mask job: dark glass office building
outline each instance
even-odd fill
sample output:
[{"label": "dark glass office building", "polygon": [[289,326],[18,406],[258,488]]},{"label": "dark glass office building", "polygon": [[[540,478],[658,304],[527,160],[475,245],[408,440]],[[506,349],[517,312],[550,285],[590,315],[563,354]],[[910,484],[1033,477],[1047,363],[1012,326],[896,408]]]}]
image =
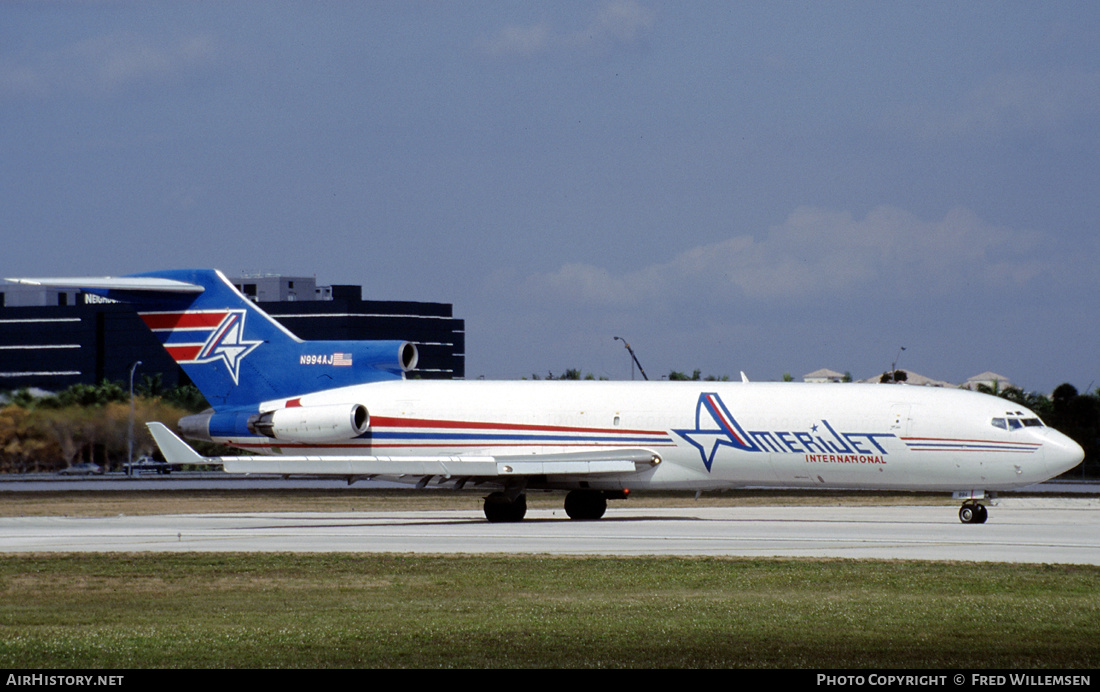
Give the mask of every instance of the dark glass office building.
[{"label": "dark glass office building", "polygon": [[[165,386],[189,381],[129,305],[109,302],[81,291],[0,283],[0,391],[34,387],[55,392],[77,383],[93,384],[103,380],[128,381],[130,364],[142,360],[137,376],[160,373]],[[359,340],[398,339],[415,343],[419,351],[419,363],[409,376],[430,379],[460,379],[464,377],[464,321],[453,317],[450,303],[362,300],[361,287],[349,285],[318,286],[312,277],[264,276],[235,278],[234,283],[259,306],[300,338],[307,340]]]}]

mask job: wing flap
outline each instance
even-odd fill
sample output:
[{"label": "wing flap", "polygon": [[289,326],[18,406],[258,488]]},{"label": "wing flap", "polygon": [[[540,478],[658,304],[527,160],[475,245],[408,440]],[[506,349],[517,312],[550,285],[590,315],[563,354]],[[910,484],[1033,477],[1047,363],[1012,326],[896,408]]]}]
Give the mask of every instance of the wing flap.
[{"label": "wing flap", "polygon": [[534,460],[519,462],[503,462],[491,457],[403,457],[341,456],[319,457],[291,456],[220,457],[225,471],[231,473],[290,475],[298,474],[347,476],[351,475],[472,477],[493,477],[547,475],[589,475],[635,473],[639,466],[630,460],[608,461],[557,461],[545,462]]},{"label": "wing flap", "polygon": [[361,456],[350,457],[247,456],[243,457],[221,457],[225,472],[251,474],[363,476],[440,476],[444,477],[465,476],[498,476],[496,462],[489,458],[431,457],[406,457],[396,458]]},{"label": "wing flap", "polygon": [[498,462],[498,475],[585,475],[633,473],[638,470],[635,462],[626,460],[614,461],[578,461],[553,461],[549,462],[535,461],[513,462],[506,463]]},{"label": "wing flap", "polygon": [[589,475],[633,473],[660,463],[660,457],[653,451],[642,448],[618,448],[613,449],[563,453],[504,456],[495,457],[501,468],[501,475]]}]

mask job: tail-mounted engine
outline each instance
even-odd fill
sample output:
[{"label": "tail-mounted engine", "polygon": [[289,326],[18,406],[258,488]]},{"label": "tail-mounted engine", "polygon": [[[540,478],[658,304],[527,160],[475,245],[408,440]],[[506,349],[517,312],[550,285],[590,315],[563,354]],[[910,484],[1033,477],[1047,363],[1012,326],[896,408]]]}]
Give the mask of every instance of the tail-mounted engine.
[{"label": "tail-mounted engine", "polygon": [[353,439],[366,433],[370,425],[370,417],[367,408],[361,404],[337,404],[333,405],[290,407],[249,416],[247,427],[250,433],[280,440],[307,443],[334,443]]}]

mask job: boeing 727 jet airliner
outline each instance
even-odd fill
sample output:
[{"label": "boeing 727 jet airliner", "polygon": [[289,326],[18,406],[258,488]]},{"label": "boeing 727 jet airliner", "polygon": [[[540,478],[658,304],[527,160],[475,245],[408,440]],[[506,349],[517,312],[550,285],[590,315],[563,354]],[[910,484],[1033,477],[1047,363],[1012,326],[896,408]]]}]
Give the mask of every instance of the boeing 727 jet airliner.
[{"label": "boeing 727 jet airliner", "polygon": [[1033,412],[1000,398],[968,391],[900,385],[675,382],[429,381],[405,379],[418,360],[415,345],[408,342],[302,341],[245,298],[219,271],[177,270],[113,278],[16,279],[24,283],[73,287],[135,304],[142,319],[204,394],[213,409],[180,420],[183,436],[224,443],[253,453],[247,456],[204,458],[159,422],[148,427],[170,463],[220,463],[227,472],[393,479],[411,484],[491,488],[483,507],[488,521],[520,521],[525,515],[527,490],[567,490],[565,510],[572,519],[602,518],[608,501],[644,489],[712,490],[748,486],[946,491],[963,501],[958,515],[964,523],[983,523],[988,516],[985,501],[995,492],[1042,482],[1079,464],[1085,453],[1072,439],[1044,425]]}]

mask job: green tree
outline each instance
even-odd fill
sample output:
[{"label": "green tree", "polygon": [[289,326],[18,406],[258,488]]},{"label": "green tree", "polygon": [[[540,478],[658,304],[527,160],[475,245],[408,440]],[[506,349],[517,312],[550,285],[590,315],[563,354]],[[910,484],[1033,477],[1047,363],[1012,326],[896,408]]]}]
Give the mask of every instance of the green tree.
[{"label": "green tree", "polygon": [[1100,397],[1094,394],[1079,394],[1077,389],[1067,382],[1054,389],[1051,398],[1051,412],[1043,419],[1049,424],[1073,439],[1085,450],[1086,455],[1081,475],[1097,475],[1100,470]]},{"label": "green tree", "polygon": [[701,376],[701,372],[699,369],[695,369],[690,377],[681,371],[671,371],[667,378],[670,381],[699,381]]},{"label": "green tree", "polygon": [[160,398],[166,403],[190,412],[199,412],[211,407],[197,387],[192,384],[184,384],[163,390]]}]

